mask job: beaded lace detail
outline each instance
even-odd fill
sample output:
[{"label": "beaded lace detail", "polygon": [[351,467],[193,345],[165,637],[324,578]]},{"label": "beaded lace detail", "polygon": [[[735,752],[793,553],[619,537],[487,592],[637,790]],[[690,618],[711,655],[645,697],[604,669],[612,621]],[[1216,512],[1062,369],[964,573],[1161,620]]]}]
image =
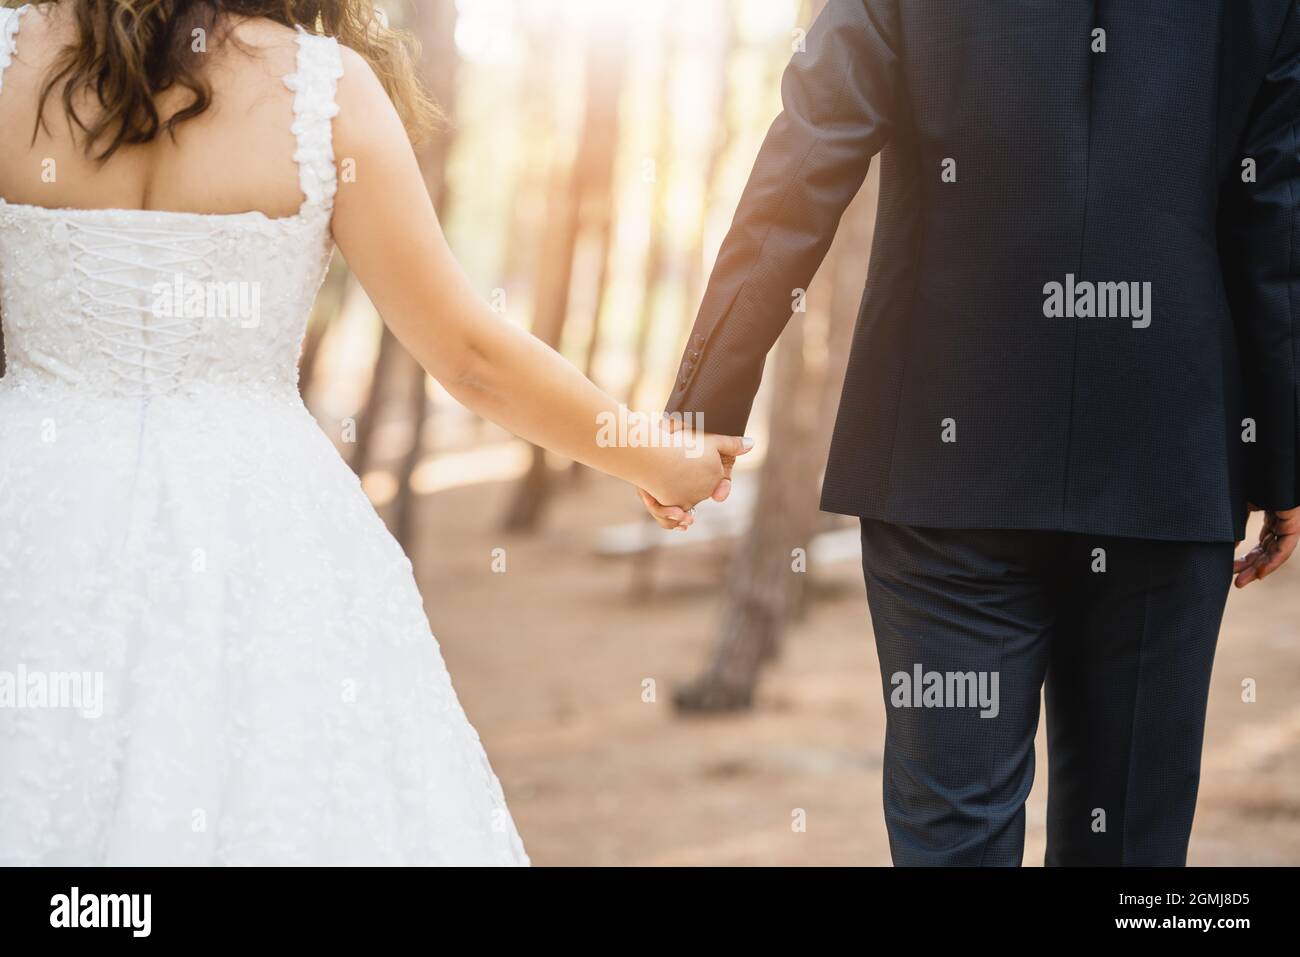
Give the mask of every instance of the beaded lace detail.
[{"label": "beaded lace detail", "polygon": [[295,120],[292,129],[299,145],[294,157],[299,167],[300,185],[306,199],[306,206],[331,208],[337,187],[337,178],[331,128],[331,122],[339,111],[336,100],[336,84],[344,74],[338,46],[333,40],[310,35],[299,25],[299,67],[297,73],[285,78],[285,85],[295,93],[293,105]]},{"label": "beaded lace detail", "polygon": [[[0,304],[8,366],[0,385],[0,673],[86,676],[92,690],[65,706],[0,706],[0,864],[528,864],[528,859],[478,737],[465,715],[430,630],[409,562],[297,395],[296,366],[305,324],[333,251],[330,222],[337,183],[331,132],[341,60],[336,41],[299,30],[297,71],[284,82],[292,93],[303,204],[296,216],[216,215],[130,210],[58,210],[0,202]],[[11,61],[20,13],[0,9],[0,68]],[[223,295],[240,308],[218,316],[210,305]]]}]

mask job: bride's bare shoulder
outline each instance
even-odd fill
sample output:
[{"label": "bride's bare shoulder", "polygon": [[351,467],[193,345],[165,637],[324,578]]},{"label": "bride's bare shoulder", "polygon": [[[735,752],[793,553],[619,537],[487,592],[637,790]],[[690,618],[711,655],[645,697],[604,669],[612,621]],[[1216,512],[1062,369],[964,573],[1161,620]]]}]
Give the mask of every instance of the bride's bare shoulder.
[{"label": "bride's bare shoulder", "polygon": [[335,121],[335,136],[337,144],[344,149],[372,147],[389,148],[401,139],[405,139],[405,132],[399,115],[384,85],[366,58],[350,47],[340,44],[340,51],[343,73],[337,84],[338,116]]},{"label": "bride's bare shoulder", "polygon": [[214,80],[221,75],[247,76],[255,79],[286,75],[294,70],[296,59],[297,43],[295,29],[268,19],[227,17],[213,25],[214,36],[203,39],[214,70]]},{"label": "bride's bare shoulder", "polygon": [[256,17],[248,18],[226,16],[224,20],[218,21],[216,28],[222,40],[234,40],[233,47],[247,53],[274,53],[294,49],[296,45],[296,32],[294,28],[269,19]]}]

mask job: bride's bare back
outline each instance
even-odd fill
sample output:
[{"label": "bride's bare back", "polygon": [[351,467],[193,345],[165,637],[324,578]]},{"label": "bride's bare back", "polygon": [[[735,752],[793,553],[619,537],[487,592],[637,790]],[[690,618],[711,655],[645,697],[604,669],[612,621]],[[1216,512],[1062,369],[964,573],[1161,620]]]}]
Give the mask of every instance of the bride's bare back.
[{"label": "bride's bare back", "polygon": [[[645,444],[612,446],[597,439],[601,421],[616,421],[623,410],[556,353],[486,306],[449,250],[400,116],[379,77],[359,53],[343,45],[331,140],[339,174],[329,227],[334,241],[388,325],[422,366],[467,406],[522,437],[648,490],[658,501],[693,504],[713,494],[726,496],[720,483],[741,440],[706,436],[704,449],[665,436]],[[126,209],[208,214],[260,212],[274,219],[296,215],[305,202],[294,157],[293,94],[283,80],[295,71],[295,31],[264,18],[230,20],[230,37],[208,36],[204,76],[213,93],[211,108],[149,144],[124,147],[100,165],[65,117],[59,89],[46,104],[48,128],[31,141],[41,90],[59,50],[79,37],[67,5],[46,4],[22,14],[16,51],[0,92],[0,199],[10,204],[58,209]],[[188,105],[190,95],[182,90],[163,95],[155,104],[164,118]],[[684,509],[673,507],[657,517],[666,528],[690,524]],[[101,108],[93,99],[75,104],[84,121],[93,122]],[[736,449],[725,460],[719,455],[720,442]]]},{"label": "bride's bare back", "polygon": [[[295,69],[296,43],[293,29],[263,19],[230,23],[228,39],[208,36],[203,75],[213,90],[212,106],[198,117],[180,124],[174,138],[163,135],[150,144],[123,147],[102,165],[86,153],[84,134],[74,128],[64,113],[60,89],[53,92],[45,105],[46,124],[32,140],[41,90],[61,49],[76,39],[76,29],[66,10],[56,7],[28,10],[23,18],[15,57],[4,75],[0,117],[0,196],[11,203],[58,208],[154,209],[204,213],[235,213],[258,210],[272,217],[292,216],[303,202],[294,155],[292,93],[282,82]],[[158,99],[159,113],[165,117],[188,105],[191,93],[174,89]],[[92,98],[82,97],[76,104],[79,115],[89,123],[102,109]]]}]

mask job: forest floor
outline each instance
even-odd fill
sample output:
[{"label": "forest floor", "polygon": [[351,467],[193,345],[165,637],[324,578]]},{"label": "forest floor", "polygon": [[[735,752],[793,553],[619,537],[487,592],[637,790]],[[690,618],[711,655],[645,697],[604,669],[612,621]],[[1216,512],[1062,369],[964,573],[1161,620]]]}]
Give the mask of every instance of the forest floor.
[{"label": "forest floor", "polygon": [[[421,542],[415,558],[429,615],[465,707],[482,736],[528,850],[536,865],[881,865],[890,862],[881,809],[881,756],[884,710],[861,573],[853,560],[815,570],[815,600],[786,636],[783,653],[766,674],[752,711],[727,717],[683,718],[671,706],[672,688],[694,676],[704,662],[718,621],[726,548],[704,542],[661,552],[649,597],[632,596],[633,564],[596,554],[595,529],[637,518],[640,509],[627,486],[589,474],[554,497],[541,533],[531,537],[498,531],[512,485],[491,483],[450,488],[421,499]],[[1300,860],[1300,567],[1299,559],[1268,581],[1231,596],[1215,666],[1200,797],[1189,864],[1296,865]],[[1040,725],[1038,777],[1028,806],[1026,864],[1041,864],[1044,847],[1046,762]],[[1258,681],[1258,701],[1244,704],[1240,688],[1247,677]],[[493,571],[494,549],[504,549],[505,572]],[[798,810],[806,813],[806,831],[791,828]],[[643,700],[646,679],[654,680],[654,701]]]}]

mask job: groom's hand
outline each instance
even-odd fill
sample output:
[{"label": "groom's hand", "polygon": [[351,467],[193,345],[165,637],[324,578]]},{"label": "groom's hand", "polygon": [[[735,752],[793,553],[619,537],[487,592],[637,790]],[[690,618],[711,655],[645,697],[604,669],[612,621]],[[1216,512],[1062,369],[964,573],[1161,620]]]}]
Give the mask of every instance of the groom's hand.
[{"label": "groom's hand", "polygon": [[[747,452],[754,445],[751,439],[714,436],[704,433],[719,442],[718,452],[722,468],[722,476],[710,497],[713,501],[722,502],[728,498],[732,487],[732,470],[738,455]],[[663,528],[686,530],[694,523],[694,508],[687,509],[673,505],[664,505],[643,489],[638,489],[638,494],[651,517]]]},{"label": "groom's hand", "polygon": [[[1287,561],[1300,542],[1300,507],[1293,509],[1266,513],[1265,521],[1259,537],[1259,542],[1248,554],[1234,561],[1235,584],[1237,588],[1242,588],[1254,581],[1265,578]],[[1250,511],[1260,511],[1256,506],[1250,505]]]}]

